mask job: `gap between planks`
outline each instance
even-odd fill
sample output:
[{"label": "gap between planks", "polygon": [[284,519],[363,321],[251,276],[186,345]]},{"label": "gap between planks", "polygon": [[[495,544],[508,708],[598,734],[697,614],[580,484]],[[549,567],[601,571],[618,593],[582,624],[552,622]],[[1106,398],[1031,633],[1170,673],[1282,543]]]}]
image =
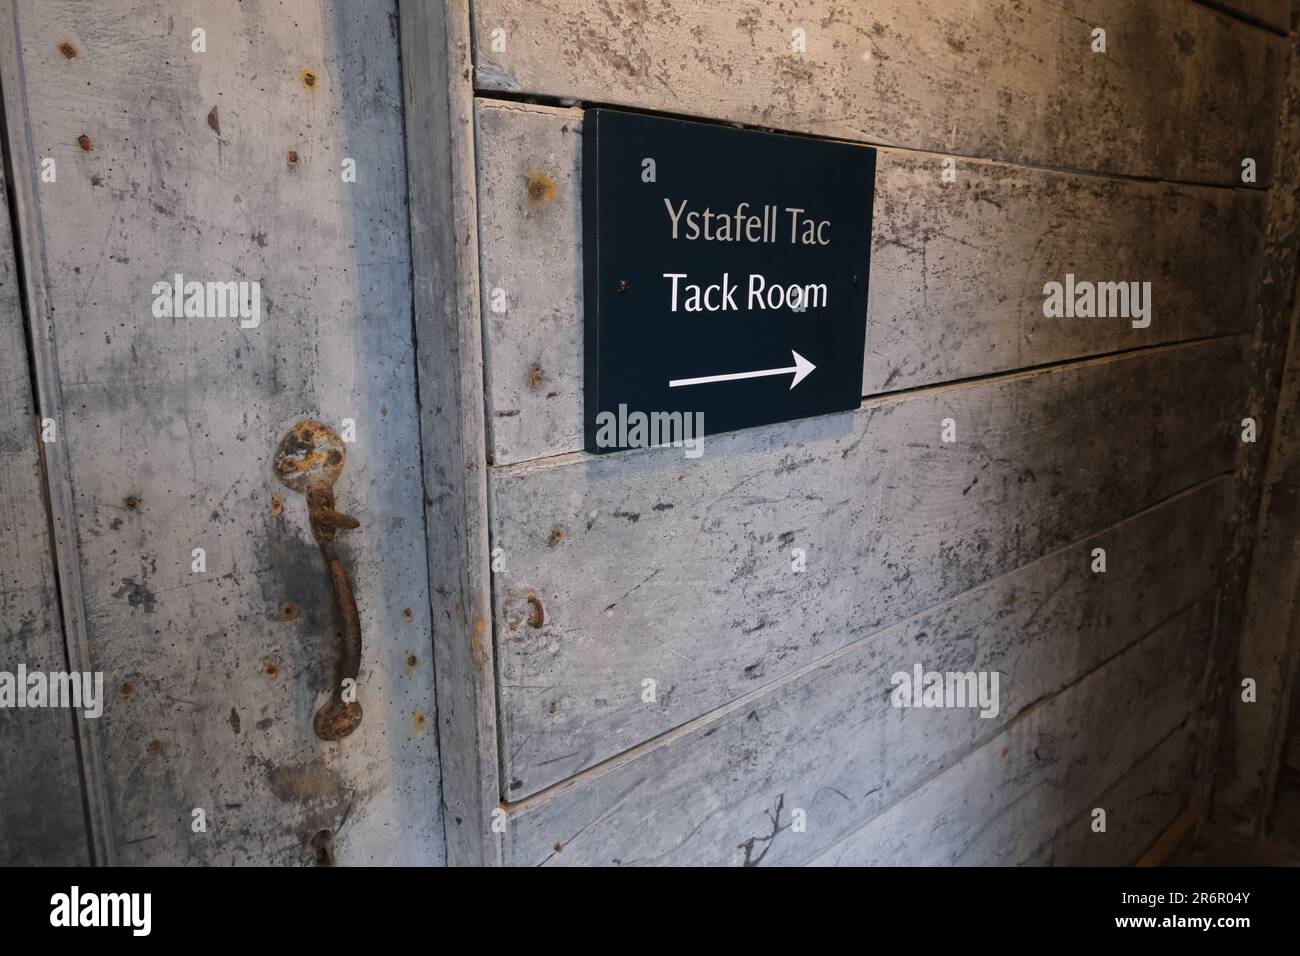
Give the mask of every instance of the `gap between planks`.
[{"label": "gap between planks", "polygon": [[1265,19],[1235,8],[1230,3],[1219,0],[1191,0],[1191,2],[1214,11],[1226,17],[1258,29],[1283,37],[1288,36],[1288,30],[1284,27],[1276,25]]},{"label": "gap between planks", "polygon": [[[862,637],[738,698],[582,770],[567,778],[513,803],[501,801],[499,806],[511,817],[522,815],[563,795],[569,791],[622,767],[657,749],[668,746],[704,727],[843,657],[855,653],[867,645],[911,624],[918,619],[959,602],[975,587]],[[1082,539],[1068,543],[976,586],[983,587],[1061,553],[1080,546],[1117,528],[1138,521],[1153,512],[1231,478],[1233,472],[1222,472],[1176,492]],[[1209,592],[1195,598],[1146,630],[1140,637],[1107,657],[1066,685],[1027,703],[987,737],[975,742],[967,752],[973,752],[999,736],[1045,702],[1067,691],[1139,644],[1153,633],[1206,598]],[[927,776],[876,813],[873,818],[903,800],[949,768],[944,766]]]},{"label": "gap between planks", "polygon": [[[1176,342],[1130,348],[1079,358],[1064,359],[1009,371],[995,372],[888,392],[879,392],[863,396],[860,406],[850,414],[896,402],[990,384],[1001,384],[1051,373],[1056,371],[1090,367],[1140,356],[1191,349],[1210,343],[1240,340],[1245,346],[1253,334],[1249,332],[1237,332],[1181,340]],[[614,460],[651,452],[656,448],[636,448],[600,455],[582,450],[566,452],[502,465],[488,463],[492,476],[510,477],[538,472],[586,461]],[[714,440],[750,430],[744,430],[713,436]],[[830,413],[840,416],[846,412]]]},{"label": "gap between planks", "polygon": [[[964,162],[995,165],[1011,168],[1130,183],[1160,184],[1233,191],[1241,189],[1268,194],[1271,183],[1271,175],[1268,183],[1227,183],[1110,172],[1085,168],[991,158],[951,151],[940,153],[925,149],[875,140],[866,135],[861,140],[737,122],[617,103],[574,99],[552,95],[510,91],[475,86],[473,92],[474,103],[544,115],[544,110],[573,112],[579,114],[592,109],[604,109],[680,120],[692,123],[776,134],[817,141],[841,143],[940,159],[956,159]],[[529,105],[543,109],[528,110]]]}]

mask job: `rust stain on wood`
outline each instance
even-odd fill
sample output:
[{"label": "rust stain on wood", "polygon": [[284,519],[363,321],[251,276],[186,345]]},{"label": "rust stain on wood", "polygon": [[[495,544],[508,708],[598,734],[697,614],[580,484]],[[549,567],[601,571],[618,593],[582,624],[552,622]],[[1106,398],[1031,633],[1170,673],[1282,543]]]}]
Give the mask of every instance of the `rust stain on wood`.
[{"label": "rust stain on wood", "polygon": [[485,668],[487,660],[487,654],[485,642],[486,636],[486,625],[482,618],[474,619],[471,630],[471,659],[475,671],[481,674]]},{"label": "rust stain on wood", "polygon": [[527,197],[531,207],[537,208],[552,202],[558,194],[558,188],[554,179],[544,171],[534,169],[529,171],[526,178]]}]

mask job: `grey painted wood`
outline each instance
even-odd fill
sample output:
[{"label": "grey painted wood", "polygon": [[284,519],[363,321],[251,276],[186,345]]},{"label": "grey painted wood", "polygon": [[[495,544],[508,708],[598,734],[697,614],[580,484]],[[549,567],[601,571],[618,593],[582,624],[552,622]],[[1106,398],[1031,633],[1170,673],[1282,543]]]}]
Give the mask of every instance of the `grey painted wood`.
[{"label": "grey painted wood", "polygon": [[[1074,683],[1196,601],[1214,587],[1222,543],[1226,479],[1220,478],[1082,541],[1069,545],[886,630],[864,638],[651,744],[516,806],[507,829],[507,862],[518,865],[737,865],[764,852],[764,865],[798,864],[829,847],[975,747],[998,734],[1035,702]],[[926,670],[999,671],[999,714],[985,719],[965,710],[900,710],[890,705],[891,676],[920,662]],[[779,804],[787,828],[797,807],[807,814],[807,832],[784,831],[769,845],[771,815]],[[1092,551],[1101,546],[1109,558],[1105,575],[1091,572]]]},{"label": "grey painted wood", "polygon": [[[1250,305],[1259,286],[1265,196],[1259,192],[1124,181],[960,160],[955,184],[942,182],[942,156],[885,150],[879,151],[863,395],[898,390],[1142,346],[1250,330],[1254,318]],[[582,449],[582,260],[580,136],[582,111],[480,100],[477,111],[484,324],[492,460],[499,465]],[[1119,319],[1048,319],[1043,317],[1043,285],[1063,281],[1068,272],[1081,279],[1151,281],[1153,317],[1147,329]],[[489,298],[498,287],[506,292],[506,312],[493,313]]]},{"label": "grey painted wood", "polygon": [[[64,408],[57,364],[51,305],[47,291],[48,275],[43,262],[43,242],[37,198],[36,158],[32,152],[16,4],[0,5],[0,33],[3,41],[0,56],[5,104],[5,129],[14,173],[12,183],[14,232],[23,275],[35,402],[42,415],[56,421],[60,440],[42,445],[42,457],[53,557],[59,585],[59,609],[64,629],[64,643],[69,669],[83,674],[93,671],[81,582],[81,557],[76,533]],[[113,865],[115,861],[98,719],[75,721],[80,753],[80,765],[92,861],[102,865]]]},{"label": "grey painted wood", "polygon": [[[813,861],[815,865],[1009,865],[1031,856],[1044,839],[1069,823],[1089,828],[1097,795],[1123,781],[1157,746],[1191,719],[1213,616],[1213,599],[1206,598],[1063,693],[1038,703],[1000,735],[972,752]],[[1110,829],[1110,816],[1135,811],[1130,804],[1107,809],[1107,832],[1086,835],[1109,844],[1124,840],[1125,828]],[[1135,858],[1144,847],[1128,847]],[[1120,733],[1101,728],[1125,728]]]},{"label": "grey painted wood", "polygon": [[[34,409],[19,285],[10,226],[10,209],[0,176],[0,406],[6,410],[0,421],[0,554],[0,669],[14,676],[20,663],[30,672],[65,672],[69,670],[61,620],[40,454],[40,418]],[[0,840],[0,866],[85,865],[90,859],[78,764],[75,722],[81,717],[69,709],[4,709],[0,709]]]},{"label": "grey painted wood", "polygon": [[[337,862],[437,863],[443,860],[419,434],[411,328],[411,289],[396,13],[391,3],[356,5],[319,0],[291,19],[275,8],[183,2],[155,12],[123,0],[95,4],[23,1],[15,5],[30,142],[18,144],[38,203],[26,265],[45,298],[71,483],[64,489],[82,573],[68,600],[83,609],[89,660],[113,691],[98,727],[115,858],[124,863],[309,863],[316,830],[336,830]],[[363,523],[339,543],[360,605],[363,645],[359,696],[366,715],[357,733],[338,744],[322,744],[310,720],[330,681],[335,623],[326,571],[307,530],[305,501],[280,486],[270,466],[277,442],[300,417],[357,424],[337,492],[339,506]],[[260,326],[243,330],[234,319],[158,319],[152,314],[153,284],[179,273],[198,281],[258,280],[262,290]],[[47,155],[58,162],[57,183],[34,179]],[[207,53],[191,52],[191,29],[206,29]],[[195,547],[206,548],[207,573],[190,571]],[[343,158],[356,159],[357,182],[341,181]],[[207,812],[207,833],[190,828],[195,807]],[[302,609],[292,622],[276,615],[286,600]]]},{"label": "grey painted wood", "polygon": [[470,84],[470,35],[466,3],[400,5],[401,15],[415,312],[426,490],[425,507],[440,709],[439,728],[448,859],[453,865],[480,865],[500,862],[500,837],[492,832],[491,814],[499,802],[495,692],[488,555],[481,335],[479,331],[474,146]]},{"label": "grey painted wood", "polygon": [[[474,5],[477,85],[481,88],[638,107],[943,153],[1187,181],[1240,184],[1242,157],[1257,158],[1261,183],[1268,182],[1275,84],[1283,48],[1280,37],[1186,0],[1084,0],[1065,6],[1051,0],[1006,0],[954,5],[948,0],[880,3],[861,9],[827,0],[778,4],[733,0],[704,4],[680,0],[628,7],[591,0],[482,0]],[[1106,28],[1108,53],[1092,53],[1092,29]],[[794,29],[806,32],[806,53],[793,51]]]},{"label": "grey painted wood", "polygon": [[[507,794],[515,800],[753,690],[879,627],[887,626],[1231,467],[1245,391],[1237,339],[1221,339],[867,401],[859,411],[714,437],[695,462],[668,448],[604,456],[572,455],[492,471],[490,483],[493,546],[502,548],[506,570],[497,577],[494,604],[498,627],[499,702]],[[945,445],[940,433],[944,418],[956,422],[958,442]],[[656,704],[641,704],[642,681],[657,681]],[[806,554],[806,572],[791,572],[796,547]]]}]

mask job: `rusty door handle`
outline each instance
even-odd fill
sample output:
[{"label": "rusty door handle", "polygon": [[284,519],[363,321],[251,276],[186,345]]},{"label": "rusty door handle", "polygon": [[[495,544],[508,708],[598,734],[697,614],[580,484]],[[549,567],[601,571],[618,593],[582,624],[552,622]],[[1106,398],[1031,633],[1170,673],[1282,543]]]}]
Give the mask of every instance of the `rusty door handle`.
[{"label": "rusty door handle", "polygon": [[358,609],[347,570],[335,550],[334,541],[337,531],[359,528],[359,520],[336,510],[333,489],[345,462],[346,454],[342,440],[333,430],[319,422],[304,419],[295,424],[280,442],[275,455],[275,469],[280,480],[288,487],[306,495],[311,530],[325,560],[340,624],[339,644],[334,673],[333,690],[329,699],[315,714],[313,725],[317,738],[328,741],[337,741],[351,734],[362,720],[362,708],[357,700],[344,701],[344,683],[349,680],[355,685],[359,674],[361,651],[361,632]]}]

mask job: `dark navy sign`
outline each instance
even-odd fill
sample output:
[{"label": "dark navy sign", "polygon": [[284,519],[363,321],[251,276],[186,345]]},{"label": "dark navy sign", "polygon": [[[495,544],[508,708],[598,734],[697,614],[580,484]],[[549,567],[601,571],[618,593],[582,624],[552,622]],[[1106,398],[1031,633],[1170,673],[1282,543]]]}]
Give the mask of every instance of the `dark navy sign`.
[{"label": "dark navy sign", "polygon": [[[584,117],[583,170],[586,448],[595,453],[676,440],[666,433],[671,419],[702,422],[706,434],[855,408],[860,402],[867,306],[876,151],[866,147],[604,110],[589,110]],[[659,429],[638,428],[657,414]]]}]

